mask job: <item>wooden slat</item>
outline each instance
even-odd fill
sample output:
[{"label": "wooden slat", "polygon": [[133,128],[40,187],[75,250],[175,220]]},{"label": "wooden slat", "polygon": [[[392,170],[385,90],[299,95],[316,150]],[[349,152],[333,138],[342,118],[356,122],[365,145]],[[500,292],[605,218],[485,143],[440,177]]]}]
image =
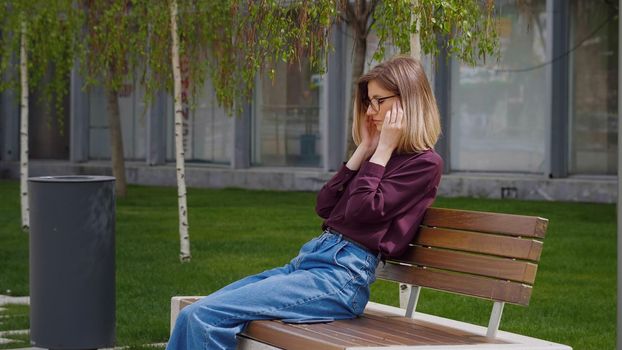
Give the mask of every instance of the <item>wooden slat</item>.
[{"label": "wooden slat", "polygon": [[524,283],[533,284],[535,279],[537,265],[529,262],[515,260],[461,252],[417,246],[409,247],[407,252],[398,258],[390,259],[394,261],[409,263],[415,265],[424,266],[447,270],[474,274],[506,280],[511,280]]},{"label": "wooden slat", "polygon": [[333,336],[355,342],[365,346],[403,345],[407,343],[407,339],[402,340],[400,337],[393,334],[388,334],[376,328],[364,328],[362,323],[359,323],[357,318],[357,322],[353,322],[337,321],[323,324],[301,325],[296,325],[296,327],[304,328],[315,332],[329,334]]},{"label": "wooden slat", "polygon": [[[490,338],[483,335],[472,333],[459,328],[454,328],[437,323],[433,323],[416,318],[412,319],[392,314],[377,310],[368,310],[364,312],[364,317],[374,319],[381,321],[383,326],[389,329],[401,329],[412,330],[419,334],[436,334],[435,338],[442,334],[444,338],[439,338],[443,344],[474,344],[497,343],[502,344],[507,342],[494,338]],[[451,338],[448,342],[447,338]]]},{"label": "wooden slat", "polygon": [[383,317],[369,317],[365,314],[363,317],[359,317],[350,325],[381,337],[390,339],[402,345],[409,345],[426,344],[430,345],[441,344],[465,344],[462,338],[446,334],[442,332],[428,332],[417,326],[407,326],[404,324],[392,324],[389,318]]},{"label": "wooden slat", "polygon": [[306,349],[329,350],[343,350],[350,346],[355,346],[358,344],[323,334],[319,334],[315,332],[311,332],[277,321],[251,321],[242,334],[246,337],[281,348],[288,349]]},{"label": "wooden slat", "polygon": [[419,245],[451,249],[460,250],[469,252],[487,254],[534,261],[539,261],[542,250],[542,242],[534,239],[525,239],[513,237],[501,236],[482,233],[435,228],[421,227],[418,233],[415,237],[414,243]]},{"label": "wooden slat", "polygon": [[417,324],[409,324],[397,322],[391,317],[366,314],[356,320],[356,327],[362,327],[370,332],[377,332],[380,334],[387,334],[400,340],[402,345],[432,345],[451,344],[455,345],[464,344],[469,344],[468,339],[445,331],[446,330],[433,329]]},{"label": "wooden slat", "polygon": [[426,212],[422,224],[426,226],[494,233],[515,236],[533,237],[544,238],[548,223],[547,219],[537,217],[507,214],[469,211],[448,209],[430,208]]},{"label": "wooden slat", "polygon": [[445,271],[419,267],[402,265],[387,263],[386,265],[380,264],[376,272],[376,276],[383,279],[406,283],[439,290],[469,295],[496,301],[502,301],[514,304],[524,305],[528,305],[532,290],[531,286],[515,282],[494,279],[472,275],[453,273]]}]

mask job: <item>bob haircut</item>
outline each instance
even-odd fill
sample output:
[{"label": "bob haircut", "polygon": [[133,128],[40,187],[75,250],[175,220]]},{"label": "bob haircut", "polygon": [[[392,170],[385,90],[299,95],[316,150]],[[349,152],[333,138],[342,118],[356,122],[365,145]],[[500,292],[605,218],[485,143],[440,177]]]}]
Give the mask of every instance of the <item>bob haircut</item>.
[{"label": "bob haircut", "polygon": [[441,132],[440,117],[436,101],[423,68],[419,61],[407,56],[398,56],[379,64],[360,77],[357,83],[358,87],[354,102],[352,134],[356,146],[361,142],[360,125],[365,123],[368,104],[368,83],[373,80],[385,89],[399,95],[404,114],[403,124],[404,128],[396,149],[398,153],[417,153],[433,148],[436,143]]}]

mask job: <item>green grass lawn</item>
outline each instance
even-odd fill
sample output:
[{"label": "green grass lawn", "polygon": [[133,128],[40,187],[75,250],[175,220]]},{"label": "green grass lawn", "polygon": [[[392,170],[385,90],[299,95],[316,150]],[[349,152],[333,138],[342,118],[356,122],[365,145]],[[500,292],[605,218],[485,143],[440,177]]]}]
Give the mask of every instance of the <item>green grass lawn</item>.
[{"label": "green grass lawn", "polygon": [[[182,265],[178,259],[179,239],[177,228],[177,197],[175,188],[130,186],[128,198],[117,201],[116,237],[117,291],[117,342],[120,346],[165,342],[168,336],[170,297],[176,295],[204,295],[246,275],[284,264],[294,257],[303,243],[320,232],[321,220],[314,214],[315,194],[302,192],[189,189],[189,216],[192,256],[192,263]],[[613,349],[615,345],[616,301],[616,220],[615,205],[456,198],[439,198],[434,206],[543,216],[550,220],[535,286],[529,307],[506,305],[500,329],[571,345],[575,349]],[[0,181],[0,256],[0,294],[28,295],[28,235],[20,230],[18,182],[14,181]],[[493,303],[426,290],[421,295],[418,311],[485,325]],[[373,285],[371,300],[392,305],[398,305],[397,284],[380,281]]]}]

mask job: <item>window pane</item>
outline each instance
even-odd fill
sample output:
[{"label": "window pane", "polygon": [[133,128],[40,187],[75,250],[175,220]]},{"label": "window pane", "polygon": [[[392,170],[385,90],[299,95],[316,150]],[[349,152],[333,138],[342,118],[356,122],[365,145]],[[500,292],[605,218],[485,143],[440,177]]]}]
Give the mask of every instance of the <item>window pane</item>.
[{"label": "window pane", "polygon": [[[123,141],[124,155],[125,160],[144,160],[146,156],[146,120],[147,116],[145,110],[147,108],[144,102],[144,89],[138,84],[134,84],[126,83],[121,86],[118,93],[118,101]],[[110,141],[108,101],[106,91],[102,86],[92,86],[89,91],[89,159],[110,159]]]},{"label": "window pane", "polygon": [[320,88],[321,80],[319,75],[312,72],[307,62],[303,61],[300,65],[296,64],[288,65],[280,62],[275,68],[275,76],[273,81],[265,74],[259,79],[256,98],[254,106],[252,161],[254,165],[320,167],[321,155],[319,124],[320,100]]},{"label": "window pane", "polygon": [[214,90],[209,81],[206,81],[204,88],[197,98],[196,103],[196,108],[190,112],[192,122],[191,129],[192,153],[185,158],[200,161],[228,164],[230,163],[230,158],[232,125],[232,118],[227,117],[226,113],[222,108],[218,107]]},{"label": "window pane", "polygon": [[482,63],[474,68],[452,59],[451,76],[451,92],[450,139],[451,169],[459,171],[485,171],[543,173],[545,169],[545,152],[547,139],[546,122],[550,115],[546,87],[546,67],[542,65],[546,60],[546,35],[547,28],[545,8],[545,0],[540,0],[518,6],[519,1],[496,1],[498,12],[501,56],[498,63],[493,56],[486,64]]},{"label": "window pane", "polygon": [[109,138],[107,101],[104,88],[99,86],[92,86],[89,91],[89,159],[110,159],[110,142]]},{"label": "window pane", "polygon": [[618,30],[617,11],[611,3],[597,1],[575,1],[571,2],[571,18],[570,47],[577,47],[570,55],[570,109],[571,117],[570,140],[570,173],[579,174],[609,174],[613,175],[617,173],[617,138],[618,108],[617,104],[618,82]]},{"label": "window pane", "polygon": [[[218,104],[213,87],[207,78],[205,85],[196,97],[194,110],[189,108],[189,104],[185,104],[185,112],[187,116],[182,119],[184,156],[186,160],[193,161],[226,164],[230,164],[233,132],[233,117],[228,117],[225,111]],[[175,161],[174,105],[173,100],[170,96],[167,102],[169,108],[166,115],[166,130],[167,146],[166,157],[167,161]]]}]

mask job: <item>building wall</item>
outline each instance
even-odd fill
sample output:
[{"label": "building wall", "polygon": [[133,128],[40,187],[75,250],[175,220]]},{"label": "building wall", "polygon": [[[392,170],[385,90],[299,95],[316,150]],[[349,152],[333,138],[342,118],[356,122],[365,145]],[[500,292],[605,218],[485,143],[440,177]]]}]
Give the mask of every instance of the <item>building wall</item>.
[{"label": "building wall", "polygon": [[[440,195],[614,202],[617,160],[617,65],[618,45],[617,20],[607,2],[536,0],[529,2],[498,0],[497,5],[499,24],[501,56],[470,67],[450,58],[424,59],[442,112],[443,133],[437,148],[445,160],[445,173]],[[275,67],[276,80],[259,75],[253,102],[238,116],[230,117],[218,106],[213,89],[208,82],[196,101],[196,109],[187,111],[185,122],[186,137],[185,144],[189,183],[196,186],[316,190],[345,159],[346,115],[350,101],[352,40],[344,24],[332,31],[334,50],[328,59],[328,74],[319,75],[303,63],[301,67],[282,64]],[[151,106],[146,107],[140,86],[129,82],[120,99],[126,157],[130,182],[148,184],[175,185],[172,172],[173,150],[173,109],[171,97],[161,92]],[[44,163],[36,168],[54,173],[63,169],[68,172],[103,171],[101,161],[110,158],[104,90],[95,88],[86,92],[81,90],[82,79],[74,71],[71,86],[69,164]],[[1,124],[2,176],[14,176],[13,163],[18,147],[14,129],[19,120],[8,94],[4,93]],[[371,34],[369,40],[366,70],[374,64],[371,59],[378,40]]]}]

